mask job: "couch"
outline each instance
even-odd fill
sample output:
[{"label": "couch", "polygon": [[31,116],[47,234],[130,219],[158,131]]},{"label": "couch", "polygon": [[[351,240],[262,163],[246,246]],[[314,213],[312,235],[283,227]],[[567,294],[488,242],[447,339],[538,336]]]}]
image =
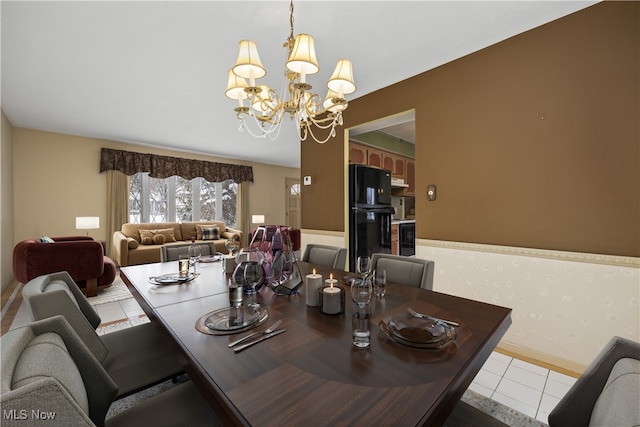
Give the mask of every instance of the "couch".
[{"label": "couch", "polygon": [[[226,253],[229,251],[224,247],[227,239],[242,241],[243,235],[242,230],[226,227],[225,222],[213,221],[199,221],[201,222],[165,223],[126,223],[122,225],[121,230],[114,232],[112,240],[112,254],[115,262],[120,266],[125,266],[161,262],[160,248],[164,245],[175,245],[187,242],[213,242],[218,252]],[[219,233],[214,233],[216,228]]]},{"label": "couch", "polygon": [[[109,257],[105,256],[102,243],[89,236],[65,236],[59,237],[32,239],[21,241],[14,247],[13,256],[13,273],[16,280],[24,284],[37,277],[46,274],[62,271],[67,271],[78,286],[85,289],[87,296],[96,296],[98,288],[110,286],[115,279],[117,273],[115,264]],[[49,242],[44,244],[41,240]]]}]

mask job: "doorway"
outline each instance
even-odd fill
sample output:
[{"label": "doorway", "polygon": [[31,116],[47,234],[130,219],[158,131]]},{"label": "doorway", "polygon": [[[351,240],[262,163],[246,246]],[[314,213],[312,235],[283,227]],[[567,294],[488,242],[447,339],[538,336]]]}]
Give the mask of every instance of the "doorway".
[{"label": "doorway", "polygon": [[285,209],[286,225],[287,227],[300,229],[301,225],[301,209],[300,186],[300,179],[296,178],[286,178],[285,193]]}]

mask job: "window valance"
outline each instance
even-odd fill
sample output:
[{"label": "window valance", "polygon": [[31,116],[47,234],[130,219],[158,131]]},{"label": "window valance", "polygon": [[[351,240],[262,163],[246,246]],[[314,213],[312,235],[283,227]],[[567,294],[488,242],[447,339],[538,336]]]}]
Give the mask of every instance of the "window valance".
[{"label": "window valance", "polygon": [[200,176],[210,182],[222,182],[226,180],[232,180],[237,183],[246,182],[253,182],[253,171],[251,166],[239,165],[181,158],[144,153],[102,148],[101,152],[100,173],[110,170],[116,170],[130,176],[140,172],[148,172],[150,177],[159,178],[166,178],[176,175],[189,180]]}]

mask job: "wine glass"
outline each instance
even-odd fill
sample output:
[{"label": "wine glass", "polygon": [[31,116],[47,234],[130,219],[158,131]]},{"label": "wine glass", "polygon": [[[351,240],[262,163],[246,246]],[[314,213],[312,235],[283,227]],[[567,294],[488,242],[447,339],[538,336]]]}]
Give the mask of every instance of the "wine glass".
[{"label": "wine glass", "polygon": [[356,264],[357,272],[362,276],[363,282],[367,276],[371,273],[371,261],[370,257],[366,256],[361,256],[357,258],[357,266]]},{"label": "wine glass", "polygon": [[240,246],[240,242],[236,240],[228,239],[225,242],[225,247],[228,251],[230,256],[233,256],[238,250]]},{"label": "wine glass", "polygon": [[189,254],[190,264],[192,264],[194,269],[194,276],[196,273],[196,266],[197,262],[201,255],[201,249],[199,245],[190,245],[188,250]]},{"label": "wine glass", "polygon": [[366,307],[370,302],[372,297],[373,291],[373,287],[370,278],[365,276],[362,280],[358,280],[354,279],[351,282],[351,294],[353,302],[361,309]]},{"label": "wine glass", "polygon": [[245,265],[244,272],[244,279],[245,283],[251,287],[251,302],[247,305],[257,310],[260,306],[256,299],[256,286],[264,280],[264,274],[262,266],[258,262],[254,261],[250,261]]}]

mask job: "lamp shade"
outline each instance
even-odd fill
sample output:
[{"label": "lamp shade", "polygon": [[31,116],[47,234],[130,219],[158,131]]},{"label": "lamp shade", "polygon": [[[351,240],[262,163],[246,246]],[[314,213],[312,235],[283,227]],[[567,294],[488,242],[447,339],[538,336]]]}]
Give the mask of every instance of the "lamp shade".
[{"label": "lamp shade", "polygon": [[337,64],[335,69],[327,85],[329,89],[338,94],[349,94],[355,92],[356,88],[353,78],[352,64],[350,60],[344,59],[340,59]]},{"label": "lamp shade", "polygon": [[76,229],[82,229],[86,230],[93,229],[97,229],[100,227],[99,222],[99,217],[76,217]]},{"label": "lamp shade", "polygon": [[240,45],[239,54],[235,65],[232,70],[238,76],[246,79],[250,79],[250,84],[253,85],[253,79],[264,77],[266,74],[266,70],[262,64],[258,54],[256,42],[246,40],[241,40]]},{"label": "lamp shade", "polygon": [[247,92],[243,89],[247,87],[246,79],[240,77],[233,73],[231,68],[228,73],[228,80],[227,87],[225,91],[225,95],[230,99],[239,100],[247,98]]},{"label": "lamp shade", "polygon": [[329,90],[323,102],[323,107],[333,113],[337,113],[343,111],[347,108],[348,104],[344,98],[339,96],[338,94],[330,90]]},{"label": "lamp shade", "polygon": [[261,91],[257,93],[254,99],[252,106],[255,112],[262,116],[265,116],[276,107],[276,103],[271,97],[271,89],[266,85],[259,85],[260,90]]},{"label": "lamp shade", "polygon": [[316,74],[319,70],[319,66],[316,57],[313,36],[306,34],[298,34],[295,39],[294,46],[285,67],[292,71],[301,74]]},{"label": "lamp shade", "polygon": [[263,215],[252,215],[252,223],[257,224],[263,224],[265,221],[265,216]]}]

